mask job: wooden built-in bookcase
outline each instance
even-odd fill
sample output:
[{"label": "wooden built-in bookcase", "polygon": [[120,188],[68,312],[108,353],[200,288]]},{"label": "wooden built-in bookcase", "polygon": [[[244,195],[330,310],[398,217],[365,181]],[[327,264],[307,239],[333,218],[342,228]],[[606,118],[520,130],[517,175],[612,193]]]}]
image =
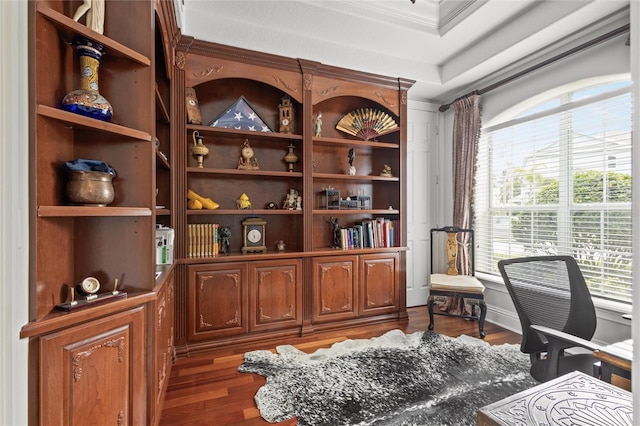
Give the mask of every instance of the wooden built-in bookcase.
[{"label": "wooden built-in bookcase", "polygon": [[[263,340],[284,339],[316,331],[406,318],[406,134],[407,92],[413,81],[342,69],[307,60],[288,58],[220,45],[179,34],[172,0],[126,2],[106,0],[104,35],[71,18],[83,1],[39,0],[29,2],[30,238],[29,322],[20,332],[29,342],[29,424],[158,424],[173,359],[197,352]],[[99,90],[114,108],[113,121],[102,121],[61,110],[61,99],[80,84],[79,59],[72,44],[79,36],[102,44],[106,52],[100,64]],[[65,196],[64,162],[79,158],[102,160],[115,169],[113,202],[104,207],[69,204]],[[394,131],[367,141],[338,132],[335,124],[349,112],[362,108],[376,109],[392,117],[399,126]],[[341,227],[355,229],[369,221],[393,223],[394,241],[385,245],[335,249],[332,219]],[[70,299],[70,289],[87,276],[99,279],[103,292],[112,291],[116,279],[127,297],[67,312],[55,308]],[[244,97],[273,132],[261,132],[211,127],[210,122],[240,97]],[[195,256],[189,249],[189,228],[213,223],[230,228],[228,252]],[[264,219],[266,252],[243,251],[243,219]],[[174,264],[156,266],[156,225],[175,229]],[[195,88],[203,124],[187,124],[185,89]],[[237,167],[244,141],[248,140],[259,162],[259,170],[244,170]],[[287,98],[293,107],[293,133],[279,132],[279,106]],[[220,205],[214,210],[188,208],[189,189]],[[201,169],[191,151],[196,131],[210,150]],[[286,196],[292,189],[302,197],[295,209],[282,208]],[[326,189],[340,191],[339,208],[327,208]],[[299,158],[291,170],[284,158],[291,148]],[[238,209],[240,194],[248,194],[252,208]],[[322,134],[315,136],[314,119],[322,113]],[[348,173],[350,150],[355,154],[353,175]],[[393,175],[380,175],[387,166]],[[287,247],[275,249],[280,241]]]},{"label": "wooden built-in bookcase", "polygon": [[[169,1],[105,1],[103,35],[84,25],[86,17],[77,22],[71,18],[83,1],[41,0],[29,2],[29,77],[30,217],[30,280],[25,296],[29,298],[29,322],[21,331],[21,336],[29,339],[29,424],[157,424],[173,359],[174,295],[173,271],[171,267],[155,267],[155,222],[171,225],[172,178],[170,160],[158,156],[155,141],[158,137],[160,150],[171,151],[171,67],[166,67],[165,58],[177,33],[173,3]],[[104,45],[105,53],[99,66],[99,91],[113,106],[113,120],[103,121],[61,110],[61,101],[67,93],[80,87],[80,61],[72,45],[79,37]],[[104,207],[71,204],[65,196],[66,176],[63,163],[80,158],[104,161],[115,169],[113,202]],[[100,294],[111,292],[117,279],[119,291],[128,297],[68,312],[57,309],[57,305],[70,300],[72,288],[86,277],[96,277],[101,284]],[[158,202],[167,204],[166,209],[156,209]]]},{"label": "wooden built-in bookcase", "polygon": [[[406,210],[406,97],[411,81],[336,68],[311,61],[280,57],[183,37],[176,46],[176,93],[190,87],[196,92],[203,124],[188,124],[185,108],[175,116],[176,144],[185,161],[171,164],[180,184],[176,188],[176,251],[180,258],[176,276],[176,297],[181,300],[176,309],[176,346],[179,356],[249,341],[298,335],[324,329],[406,317],[405,284]],[[333,248],[332,220],[337,218],[340,227],[348,228],[360,223],[385,219],[395,225],[395,242],[383,247]],[[397,130],[367,141],[342,133],[335,128],[339,119],[360,107],[378,110],[392,116],[398,125]],[[214,256],[192,256],[187,228],[196,223],[214,223],[232,229],[228,253]],[[211,122],[242,96],[273,132],[211,127]],[[266,221],[265,253],[243,253],[243,219],[254,216]],[[323,193],[328,188],[340,191],[341,198],[362,196],[368,200],[358,208],[328,209]],[[279,133],[279,105],[288,97],[294,109],[294,132]],[[238,162],[244,140],[249,142],[259,163],[259,170],[238,170]],[[219,204],[216,210],[194,210],[187,207],[188,189]],[[191,152],[194,131],[199,133],[209,150],[201,169]],[[292,188],[302,197],[301,209],[283,209],[284,198]],[[290,172],[284,158],[290,145],[299,159]],[[236,202],[242,193],[249,196],[251,209],[239,209]],[[349,175],[348,151],[355,152],[356,175]],[[322,135],[315,136],[315,119],[322,113]],[[385,166],[390,166],[393,176],[380,176]],[[284,252],[276,249],[280,240],[286,244]]]}]

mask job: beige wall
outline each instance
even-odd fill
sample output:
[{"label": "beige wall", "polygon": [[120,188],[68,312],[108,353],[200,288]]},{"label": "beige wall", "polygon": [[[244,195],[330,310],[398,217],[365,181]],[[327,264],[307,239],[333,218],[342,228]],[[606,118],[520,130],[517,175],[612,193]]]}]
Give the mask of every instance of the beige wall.
[{"label": "beige wall", "polygon": [[28,238],[28,116],[27,95],[28,91],[27,76],[27,1],[0,1],[0,199],[0,349],[0,425],[22,425],[27,423],[27,342],[19,339],[20,328],[27,322]]}]

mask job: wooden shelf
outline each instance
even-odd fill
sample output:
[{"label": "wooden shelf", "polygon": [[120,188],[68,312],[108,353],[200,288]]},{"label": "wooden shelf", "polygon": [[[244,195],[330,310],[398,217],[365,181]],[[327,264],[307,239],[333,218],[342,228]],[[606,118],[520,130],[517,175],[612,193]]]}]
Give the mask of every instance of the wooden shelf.
[{"label": "wooden shelf", "polygon": [[163,168],[167,170],[170,170],[171,168],[169,161],[163,157],[158,149],[156,149],[156,156],[157,164],[158,164]]},{"label": "wooden shelf", "polygon": [[218,174],[227,176],[230,175],[243,176],[258,177],[262,176],[267,177],[302,178],[303,174],[300,172],[276,171],[260,170],[255,171],[251,170],[225,169],[207,168],[187,167],[186,172],[196,174],[196,173],[207,174]]},{"label": "wooden shelf", "polygon": [[330,256],[350,254],[366,254],[403,252],[408,250],[408,247],[391,247],[369,248],[353,248],[349,249],[325,247],[315,248],[310,251],[286,251],[282,252],[274,250],[270,250],[265,253],[243,253],[237,252],[209,257],[197,257],[181,259],[180,264],[219,263],[232,262],[237,261],[272,260],[292,258]]},{"label": "wooden shelf", "polygon": [[155,210],[156,216],[167,216],[171,214],[170,210],[168,209],[157,209]]},{"label": "wooden shelf", "polygon": [[275,132],[268,132],[248,131],[224,128],[220,128],[202,125],[189,124],[185,127],[189,130],[195,130],[206,133],[213,134],[236,136],[250,138],[267,138],[291,141],[302,141],[302,136],[297,134],[286,134]]},{"label": "wooden shelf", "polygon": [[238,210],[236,209],[223,209],[207,210],[204,209],[200,210],[187,210],[187,215],[236,215],[243,216],[266,215],[302,215],[304,211],[300,210],[269,209]]},{"label": "wooden shelf", "polygon": [[367,141],[361,140],[336,138],[320,137],[314,137],[313,140],[314,144],[321,145],[339,145],[360,146],[375,147],[380,148],[399,149],[399,144],[395,143],[391,143],[374,141]]},{"label": "wooden shelf", "polygon": [[142,217],[147,216],[151,216],[151,211],[149,208],[129,207],[116,207],[82,206],[38,206],[38,217],[110,217],[133,216],[138,216]]},{"label": "wooden shelf", "polygon": [[36,8],[37,12],[48,19],[55,25],[66,40],[69,43],[79,35],[92,40],[101,44],[106,48],[109,55],[119,56],[127,58],[144,66],[150,66],[151,62],[149,58],[125,46],[110,38],[98,33],[66,16],[40,3],[38,3]]},{"label": "wooden shelf", "polygon": [[361,175],[332,174],[330,173],[313,173],[313,178],[316,179],[345,180],[343,181],[373,181],[394,182],[398,182],[400,178],[396,177],[373,176]]},{"label": "wooden shelf", "polygon": [[151,135],[148,133],[116,124],[87,117],[52,107],[41,104],[37,106],[37,114],[41,116],[48,117],[65,123],[72,127],[81,127],[120,135],[143,141],[151,141]]},{"label": "wooden shelf", "polygon": [[400,213],[398,209],[366,209],[368,210],[360,209],[314,209],[313,212],[314,215],[372,215],[396,215]]},{"label": "wooden shelf", "polygon": [[161,114],[162,119],[167,123],[170,123],[170,117],[167,106],[163,100],[158,88],[157,84],[156,83],[155,90],[156,105]]},{"label": "wooden shelf", "polygon": [[71,312],[66,312],[58,310],[54,308],[50,314],[38,321],[30,322],[22,327],[19,337],[24,338],[41,335],[76,325],[85,323],[95,318],[99,311],[100,316],[108,315],[117,312],[136,306],[143,304],[153,299],[154,293],[148,291],[132,290],[127,288],[122,290],[127,292],[127,298],[117,300],[105,305],[99,305],[94,308],[90,308]]}]

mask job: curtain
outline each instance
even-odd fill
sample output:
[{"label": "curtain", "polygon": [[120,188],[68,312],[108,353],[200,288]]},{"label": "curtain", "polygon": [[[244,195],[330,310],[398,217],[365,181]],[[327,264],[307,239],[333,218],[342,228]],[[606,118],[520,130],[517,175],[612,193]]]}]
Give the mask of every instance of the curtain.
[{"label": "curtain", "polygon": [[[462,228],[473,228],[473,197],[476,166],[477,149],[481,128],[480,95],[475,93],[458,99],[452,103],[454,111],[453,140],[453,221],[452,225]],[[458,269],[460,274],[470,275],[471,271],[471,259],[470,234],[461,232],[458,237]],[[449,297],[440,308],[443,311],[454,314],[471,314],[470,307],[465,306],[464,299]]]}]

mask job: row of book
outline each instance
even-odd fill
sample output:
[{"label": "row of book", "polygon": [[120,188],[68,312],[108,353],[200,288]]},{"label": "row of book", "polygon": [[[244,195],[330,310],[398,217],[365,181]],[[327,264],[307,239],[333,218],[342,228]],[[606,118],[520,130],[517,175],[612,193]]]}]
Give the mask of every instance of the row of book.
[{"label": "row of book", "polygon": [[396,247],[400,246],[400,224],[399,220],[386,218],[377,218],[374,219],[356,222],[352,227],[344,228],[340,228],[340,242],[341,248],[347,249],[354,248],[373,248]]},{"label": "row of book", "polygon": [[201,224],[188,224],[187,258],[213,257],[219,254],[220,247],[219,236],[219,224],[215,223],[205,223]]}]

